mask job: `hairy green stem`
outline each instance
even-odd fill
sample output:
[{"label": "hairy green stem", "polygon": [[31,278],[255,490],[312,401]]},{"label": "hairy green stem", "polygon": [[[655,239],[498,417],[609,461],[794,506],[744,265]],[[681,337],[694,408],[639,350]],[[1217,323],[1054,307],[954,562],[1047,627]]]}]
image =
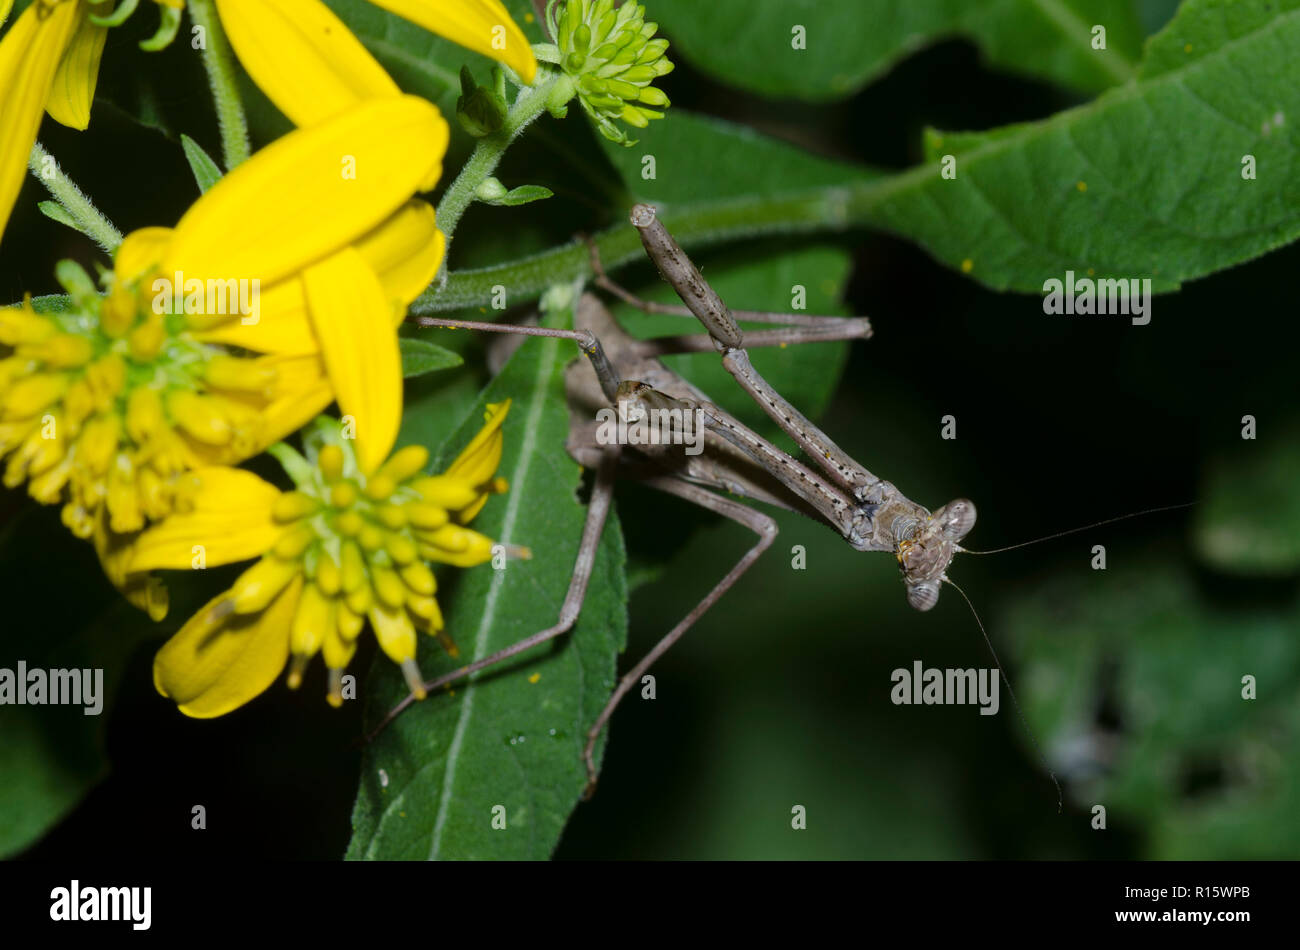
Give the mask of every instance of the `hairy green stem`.
[{"label": "hairy green stem", "polygon": [[220,128],[224,162],[228,172],[250,156],[251,150],[246,118],[239,90],[233,54],[212,0],[190,0],[187,6],[194,24],[203,29],[205,40],[202,50],[202,57],[212,91]]},{"label": "hairy green stem", "polygon": [[474,200],[477,189],[495,171],[508,148],[530,123],[555,102],[570,98],[575,90],[571,79],[563,74],[555,74],[539,84],[521,89],[505,118],[504,126],[496,132],[479,140],[470,158],[444,194],[437,208],[437,224],[445,237],[444,268],[455,230],[463,214]]},{"label": "hairy green stem", "polygon": [[[927,167],[898,175],[854,181],[841,185],[762,196],[667,206],[662,209],[662,217],[682,246],[699,247],[742,238],[823,231],[833,232],[864,224],[877,224],[877,207],[893,193],[914,183],[913,179],[933,171]],[[589,248],[580,240],[538,254],[497,266],[451,273],[444,286],[427,289],[409,308],[415,314],[431,314],[487,305],[492,301],[496,288],[503,288],[511,306],[536,296],[552,285],[592,276]],[[592,237],[604,268],[613,269],[642,256],[643,252],[635,228],[621,223]]]},{"label": "hairy green stem", "polygon": [[81,232],[89,237],[108,253],[112,255],[123,240],[123,235],[94,205],[90,200],[64,172],[57,162],[39,143],[34,143],[29,156],[29,168],[33,176],[42,183],[57,202],[72,218]]}]

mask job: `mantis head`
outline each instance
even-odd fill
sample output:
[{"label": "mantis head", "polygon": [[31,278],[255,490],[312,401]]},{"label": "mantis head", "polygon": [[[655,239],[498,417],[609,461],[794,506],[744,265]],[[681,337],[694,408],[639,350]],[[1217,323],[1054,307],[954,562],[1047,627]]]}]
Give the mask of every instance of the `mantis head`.
[{"label": "mantis head", "polygon": [[937,602],[947,567],[960,548],[957,543],[973,528],[976,520],[975,506],[968,499],[955,499],[922,520],[900,518],[895,523],[896,554],[907,588],[908,603],[920,612],[930,610]]}]

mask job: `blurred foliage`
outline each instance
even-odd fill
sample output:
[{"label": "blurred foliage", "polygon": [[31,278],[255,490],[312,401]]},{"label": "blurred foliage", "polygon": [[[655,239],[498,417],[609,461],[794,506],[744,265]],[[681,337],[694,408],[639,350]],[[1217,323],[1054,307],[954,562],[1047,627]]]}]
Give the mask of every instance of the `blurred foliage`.
[{"label": "blurred foliage", "polygon": [[[1054,5],[1025,0],[976,4],[963,0],[860,0],[856,3],[829,3],[822,0],[791,0],[778,4],[705,4],[692,0],[659,0],[654,10],[682,52],[715,79],[761,95],[815,100],[847,96],[915,50],[946,37],[966,37],[980,47],[994,67],[1058,82],[1092,94],[1132,78],[1142,37],[1135,5],[1129,0],[1064,0]],[[817,55],[804,58],[785,56],[799,26],[804,30],[803,40]],[[1095,23],[1106,26],[1106,49],[1093,49],[1090,29]],[[719,47],[717,36],[732,37],[732,43]]]},{"label": "blurred foliage", "polygon": [[1198,552],[1205,562],[1216,570],[1245,577],[1294,578],[1300,574],[1300,494],[1296,490],[1297,474],[1300,470],[1300,423],[1295,416],[1269,420],[1267,428],[1228,451],[1220,451],[1207,462],[1204,502],[1197,513],[1195,539]]}]

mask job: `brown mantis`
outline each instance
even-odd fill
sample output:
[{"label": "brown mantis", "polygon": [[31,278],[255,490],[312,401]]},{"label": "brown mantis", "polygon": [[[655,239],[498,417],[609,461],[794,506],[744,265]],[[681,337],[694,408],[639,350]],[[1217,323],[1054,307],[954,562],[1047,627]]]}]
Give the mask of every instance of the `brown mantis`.
[{"label": "brown mantis", "polygon": [[[642,302],[605,277],[593,249],[595,284],[650,312],[695,317],[708,334],[638,341],[623,331],[596,296],[584,292],[576,305],[573,331],[426,317],[410,318],[419,325],[573,339],[588,358],[570,365],[565,385],[573,421],[567,448],[573,458],[596,473],[572,580],[555,624],[519,642],[424,684],[429,692],[529,650],[570,630],[582,606],[618,476],[629,477],[733,520],[753,531],[759,538],[707,595],[622,678],[589,730],[583,753],[590,795],[597,780],[593,752],[597,738],[622,699],[641,677],[744,573],[773,542],[778,531],[772,517],[718,492],[802,512],[837,530],[853,549],[894,554],[904,579],[909,604],[922,612],[935,606],[949,565],[977,517],[972,502],[957,498],[932,513],[855,461],[765,381],[750,361],[746,346],[869,338],[871,329],[867,319],[730,311],[659,220],[653,206],[637,204],[630,215],[647,253],[686,305],[680,308]],[[811,464],[794,458],[710,402],[705,394],[666,367],[659,355],[715,349],[728,372],[773,421],[804,451]],[[624,419],[658,413],[676,421],[669,437],[625,452],[623,445],[599,437],[596,413],[615,405]],[[702,422],[705,451],[695,456],[683,450],[685,419]],[[783,326],[743,335],[737,319]],[[397,705],[370,735],[374,736],[414,700],[412,695]]]}]

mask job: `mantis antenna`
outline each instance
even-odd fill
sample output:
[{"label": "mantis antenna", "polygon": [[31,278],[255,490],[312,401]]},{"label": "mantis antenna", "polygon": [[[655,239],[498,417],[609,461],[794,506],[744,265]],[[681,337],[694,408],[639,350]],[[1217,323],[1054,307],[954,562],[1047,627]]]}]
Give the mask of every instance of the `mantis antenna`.
[{"label": "mantis antenna", "polygon": [[1042,765],[1051,779],[1056,789],[1058,802],[1058,814],[1062,813],[1063,803],[1062,790],[1058,780],[1039,744],[1035,735],[1025,719],[1017,698],[984,625],[968,596],[958,584],[944,577],[943,581],[956,589],[968,606],[978,626],[1014,706],[1019,720],[1034,747]]},{"label": "mantis antenna", "polygon": [[1049,540],[1055,539],[1098,527],[1146,515],[1193,507],[1197,502],[1190,502],[1150,508],[1114,517],[1079,527],[1069,529],[1031,540],[995,549],[980,551],[957,546],[956,550],[962,553],[977,555],[987,555],[1001,553]]}]

